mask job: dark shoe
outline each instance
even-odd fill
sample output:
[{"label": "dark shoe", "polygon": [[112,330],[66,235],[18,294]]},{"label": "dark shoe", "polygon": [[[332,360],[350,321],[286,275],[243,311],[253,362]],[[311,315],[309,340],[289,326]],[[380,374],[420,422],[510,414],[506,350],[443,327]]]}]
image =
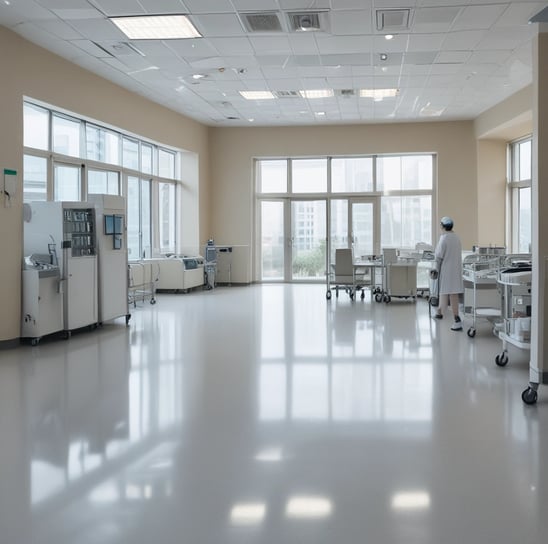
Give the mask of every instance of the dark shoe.
[{"label": "dark shoe", "polygon": [[442,319],[443,317],[443,315],[437,312],[436,312],[433,317],[436,319]]}]

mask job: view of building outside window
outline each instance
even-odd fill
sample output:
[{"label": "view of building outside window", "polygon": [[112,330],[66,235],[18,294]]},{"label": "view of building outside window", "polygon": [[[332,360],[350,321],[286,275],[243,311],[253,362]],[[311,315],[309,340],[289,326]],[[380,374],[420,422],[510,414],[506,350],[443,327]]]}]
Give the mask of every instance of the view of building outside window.
[{"label": "view of building outside window", "polygon": [[39,201],[47,201],[47,158],[39,157],[28,155],[24,155],[24,179],[23,183],[24,189],[24,202]]},{"label": "view of building outside window", "polygon": [[512,246],[517,253],[531,253],[532,221],[531,198],[532,172],[532,139],[528,138],[510,144],[510,176],[509,183],[511,199],[512,221],[511,229],[512,235]]}]

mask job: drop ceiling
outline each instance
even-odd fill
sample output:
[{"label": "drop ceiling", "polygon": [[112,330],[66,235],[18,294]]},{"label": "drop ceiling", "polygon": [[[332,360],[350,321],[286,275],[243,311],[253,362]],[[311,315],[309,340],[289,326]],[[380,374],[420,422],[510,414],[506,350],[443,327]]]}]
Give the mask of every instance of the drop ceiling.
[{"label": "drop ceiling", "polygon": [[[0,0],[0,23],[34,43],[121,86],[209,126],[260,126],[377,123],[400,121],[472,119],[529,84],[532,78],[532,41],[538,26],[527,21],[547,6],[547,2],[484,0],[57,0]],[[187,14],[203,38],[180,40],[129,40],[109,19],[110,15]],[[400,89],[396,97],[379,100],[360,96],[360,89]],[[272,91],[274,100],[245,100],[239,91]],[[305,98],[297,91],[333,89],[329,98]]]}]

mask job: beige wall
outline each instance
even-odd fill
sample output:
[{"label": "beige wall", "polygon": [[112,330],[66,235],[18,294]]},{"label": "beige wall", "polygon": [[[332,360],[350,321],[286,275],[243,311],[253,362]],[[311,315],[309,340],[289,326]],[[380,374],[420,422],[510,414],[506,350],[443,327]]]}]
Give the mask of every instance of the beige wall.
[{"label": "beige wall", "polygon": [[[20,184],[22,180],[23,128],[22,104],[24,95],[165,144],[197,153],[199,158],[197,179],[190,180],[193,185],[188,190],[195,203],[192,219],[200,227],[191,226],[192,238],[183,240],[186,245],[195,245],[206,235],[208,222],[209,176],[208,131],[207,127],[123,89],[24,40],[5,28],[0,27],[0,70],[2,77],[0,84],[0,169],[8,168],[18,170]],[[22,255],[22,188],[11,208],[0,207],[0,328],[0,342],[19,337],[20,315],[20,274]]]},{"label": "beige wall", "polygon": [[[427,152],[437,153],[439,190],[437,194],[439,215],[449,215],[453,217],[466,249],[478,242],[478,229],[475,203],[477,199],[476,146],[473,122],[441,122],[437,123],[421,123],[283,128],[221,128],[211,129],[211,154],[214,160],[211,166],[212,191],[211,206],[211,234],[218,243],[239,245],[251,247],[253,242],[253,157],[283,157],[386,153]],[[250,261],[241,272],[244,276],[233,277],[233,281],[252,281],[252,269]]]}]

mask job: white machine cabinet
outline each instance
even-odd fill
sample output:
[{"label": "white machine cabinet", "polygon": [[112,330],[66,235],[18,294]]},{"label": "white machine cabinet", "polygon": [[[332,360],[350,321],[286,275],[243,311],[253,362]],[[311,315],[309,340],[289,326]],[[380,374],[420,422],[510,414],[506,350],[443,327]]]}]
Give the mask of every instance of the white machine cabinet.
[{"label": "white machine cabinet", "polygon": [[96,236],[98,264],[98,322],[102,323],[120,317],[125,317],[127,326],[131,317],[128,306],[128,255],[127,248],[125,200],[123,196],[96,194],[88,197],[90,202],[94,204],[96,217]]},{"label": "white machine cabinet", "polygon": [[63,320],[63,297],[61,289],[60,272],[58,266],[44,269],[27,269],[22,271],[22,311],[21,338],[31,338],[31,344],[36,345],[43,336],[62,331],[64,327]]},{"label": "white machine cabinet", "polygon": [[70,331],[88,326],[93,327],[97,325],[98,319],[97,284],[97,269],[95,235],[95,212],[92,204],[84,202],[33,202],[30,206],[30,212],[26,215],[24,227],[24,255],[47,253],[50,246],[54,246],[58,260],[63,288],[63,328],[66,337],[70,336]]}]

